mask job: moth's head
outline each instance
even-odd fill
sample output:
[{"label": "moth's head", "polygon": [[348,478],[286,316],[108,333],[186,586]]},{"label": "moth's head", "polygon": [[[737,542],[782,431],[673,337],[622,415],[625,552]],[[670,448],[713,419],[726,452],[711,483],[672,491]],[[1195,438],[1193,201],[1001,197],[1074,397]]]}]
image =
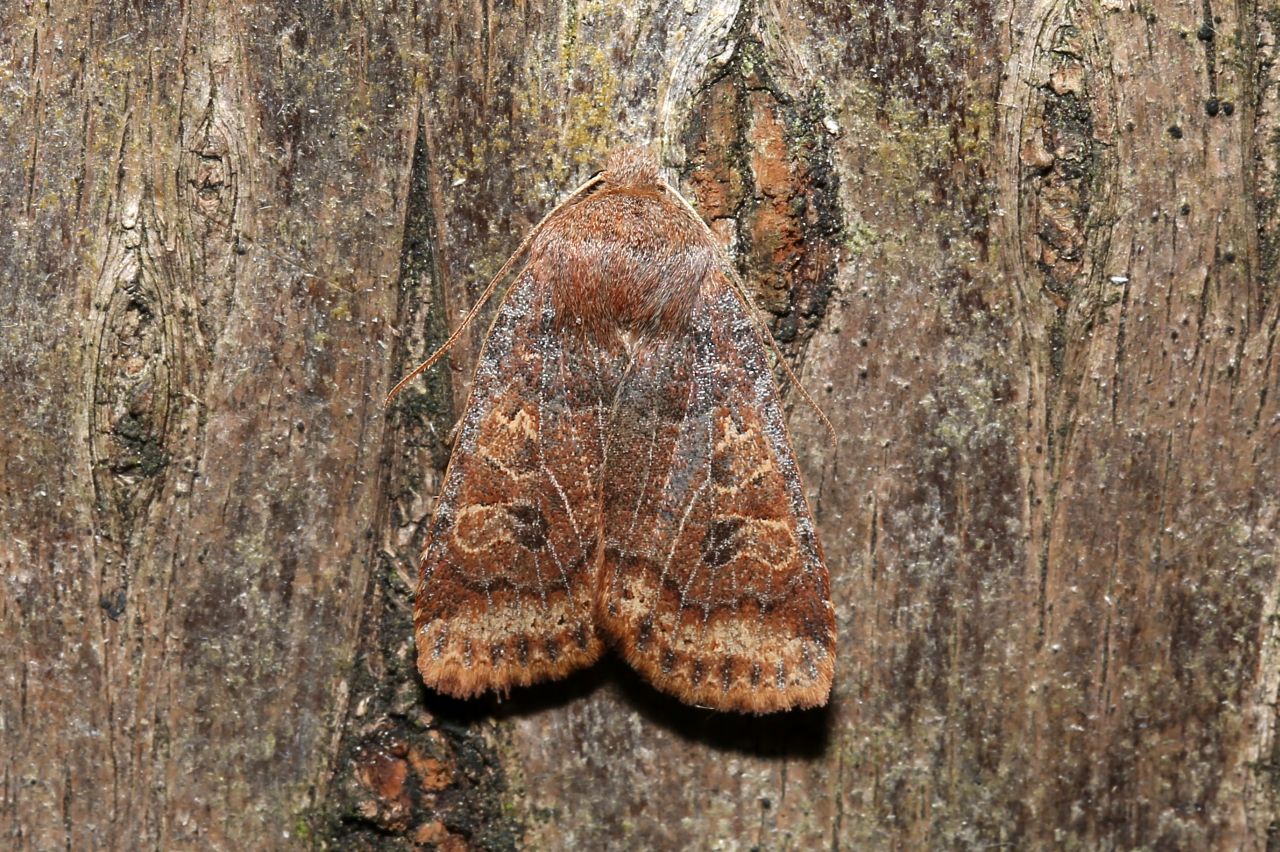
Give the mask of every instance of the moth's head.
[{"label": "moth's head", "polygon": [[657,163],[649,152],[641,147],[627,147],[615,148],[607,157],[601,179],[608,186],[622,188],[656,188],[664,185]]}]

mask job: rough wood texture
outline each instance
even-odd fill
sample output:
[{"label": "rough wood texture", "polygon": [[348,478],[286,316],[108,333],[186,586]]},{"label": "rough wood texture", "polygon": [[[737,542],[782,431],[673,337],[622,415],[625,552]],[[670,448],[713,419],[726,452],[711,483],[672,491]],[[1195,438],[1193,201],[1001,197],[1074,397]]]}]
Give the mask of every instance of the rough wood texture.
[{"label": "rough wood texture", "polygon": [[[1280,4],[1039,0],[842,3],[662,3],[643,13],[609,4],[105,4],[11,3],[0,9],[0,637],[0,831],[7,848],[475,847],[682,848],[1052,847],[1265,848],[1280,832],[1276,723],[1280,673],[1278,268],[1280,264]],[[735,255],[789,357],[839,430],[832,442],[803,404],[789,418],[830,562],[842,646],[831,707],[774,719],[727,718],[665,700],[615,662],[498,704],[443,701],[417,685],[409,638],[410,579],[484,323],[387,414],[379,402],[395,376],[440,341],[527,229],[617,141],[650,142]]]}]

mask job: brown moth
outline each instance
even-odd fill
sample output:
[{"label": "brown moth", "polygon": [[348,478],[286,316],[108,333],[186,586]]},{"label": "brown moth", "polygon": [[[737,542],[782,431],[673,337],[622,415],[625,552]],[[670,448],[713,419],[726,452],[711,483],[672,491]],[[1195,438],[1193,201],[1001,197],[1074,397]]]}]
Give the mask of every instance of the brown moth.
[{"label": "brown moth", "polygon": [[594,661],[610,645],[656,687],[688,703],[722,710],[761,713],[826,704],[834,672],[835,628],[827,572],[789,439],[764,344],[749,303],[711,233],[645,154],[629,149],[615,152],[602,172],[546,217],[504,269],[524,258],[489,330],[421,560],[414,619],[420,676],[437,691],[464,698],[563,676]]}]

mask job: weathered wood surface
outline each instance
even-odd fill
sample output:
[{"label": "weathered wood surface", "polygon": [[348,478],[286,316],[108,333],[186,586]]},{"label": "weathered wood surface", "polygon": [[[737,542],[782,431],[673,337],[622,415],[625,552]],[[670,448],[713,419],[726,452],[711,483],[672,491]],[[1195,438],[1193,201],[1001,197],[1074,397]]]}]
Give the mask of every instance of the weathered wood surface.
[{"label": "weathered wood surface", "polygon": [[[309,845],[576,848],[1266,848],[1280,832],[1278,786],[1280,418],[1277,4],[1051,0],[756,3],[619,4],[6,4],[0,15],[0,635],[0,836],[9,848],[295,848]],[[615,662],[495,704],[440,701],[416,684],[408,624],[413,565],[484,325],[472,326],[451,359],[384,413],[380,398],[399,373],[439,342],[533,222],[620,141],[650,143],[736,256],[787,354],[838,430],[832,441],[802,403],[790,419],[829,558],[842,638],[835,696],[825,712],[730,719],[666,701]]]}]

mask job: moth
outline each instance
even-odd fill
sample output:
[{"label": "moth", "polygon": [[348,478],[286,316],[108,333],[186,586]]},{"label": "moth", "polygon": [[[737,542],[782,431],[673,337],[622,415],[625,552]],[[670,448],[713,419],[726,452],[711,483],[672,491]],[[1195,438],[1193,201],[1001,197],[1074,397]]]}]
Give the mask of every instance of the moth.
[{"label": "moth", "polygon": [[489,287],[517,269],[488,332],[421,558],[414,618],[419,671],[426,685],[460,699],[562,677],[593,662],[610,646],[651,684],[691,705],[757,714],[826,704],[834,674],[835,626],[827,569],[795,460],[763,338],[746,293],[704,222],[663,178],[653,160],[639,150],[623,149],[536,227]]}]

